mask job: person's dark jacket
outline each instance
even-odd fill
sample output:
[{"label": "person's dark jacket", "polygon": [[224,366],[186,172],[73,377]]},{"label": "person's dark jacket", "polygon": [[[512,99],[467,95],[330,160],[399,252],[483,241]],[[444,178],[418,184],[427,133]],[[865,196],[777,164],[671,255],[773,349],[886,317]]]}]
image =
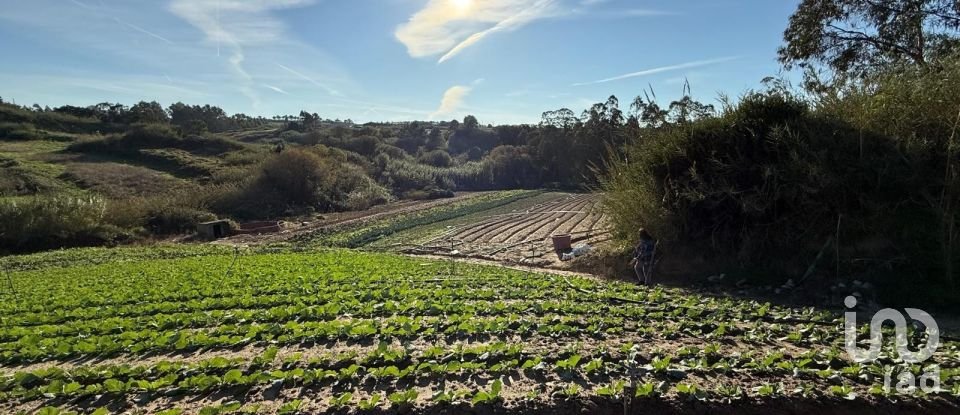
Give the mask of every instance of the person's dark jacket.
[{"label": "person's dark jacket", "polygon": [[634,250],[633,257],[639,260],[645,261],[651,259],[653,255],[656,244],[654,240],[650,239],[642,239],[637,245]]}]

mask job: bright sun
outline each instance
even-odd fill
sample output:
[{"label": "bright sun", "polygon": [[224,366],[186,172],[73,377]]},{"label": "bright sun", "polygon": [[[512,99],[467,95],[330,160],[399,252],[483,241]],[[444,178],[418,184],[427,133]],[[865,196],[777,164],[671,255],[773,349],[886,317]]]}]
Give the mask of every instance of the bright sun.
[{"label": "bright sun", "polygon": [[473,0],[448,0],[451,4],[455,8],[460,11],[464,11],[468,9],[472,6],[473,2]]}]

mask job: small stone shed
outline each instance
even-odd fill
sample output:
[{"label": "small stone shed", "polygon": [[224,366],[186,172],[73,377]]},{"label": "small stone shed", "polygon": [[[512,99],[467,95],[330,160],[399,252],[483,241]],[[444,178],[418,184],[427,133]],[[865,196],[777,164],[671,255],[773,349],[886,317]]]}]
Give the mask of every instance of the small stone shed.
[{"label": "small stone shed", "polygon": [[200,237],[207,239],[218,239],[226,237],[230,235],[231,227],[227,220],[217,220],[215,221],[205,222],[197,225],[197,232]]}]

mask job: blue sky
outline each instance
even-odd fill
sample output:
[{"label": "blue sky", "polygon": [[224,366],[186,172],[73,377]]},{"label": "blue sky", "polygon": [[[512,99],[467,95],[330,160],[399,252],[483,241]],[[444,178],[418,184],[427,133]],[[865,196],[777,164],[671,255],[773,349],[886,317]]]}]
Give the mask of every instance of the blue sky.
[{"label": "blue sky", "polygon": [[780,73],[775,53],[795,1],[767,0],[151,0],[32,0],[8,2],[0,9],[0,96],[20,104],[87,105],[105,101],[132,104],[140,100],[220,105],[227,111],[257,115],[292,114],[304,109],[327,118],[369,120],[447,120],[474,113],[483,123],[536,123],[543,111],[566,107],[578,112],[614,93],[625,106],[650,85],[663,103],[680,96],[684,79],[688,79],[697,98],[712,103],[721,91],[733,96],[758,86],[762,78]]}]

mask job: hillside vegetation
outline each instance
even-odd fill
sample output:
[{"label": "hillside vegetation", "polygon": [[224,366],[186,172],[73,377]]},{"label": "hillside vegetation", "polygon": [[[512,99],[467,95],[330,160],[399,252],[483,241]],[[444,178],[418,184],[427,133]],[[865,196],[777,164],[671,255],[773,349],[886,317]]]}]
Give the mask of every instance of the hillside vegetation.
[{"label": "hillside vegetation", "polygon": [[[517,189],[603,190],[605,207],[624,253],[640,227],[647,227],[660,239],[666,260],[694,264],[682,270],[688,277],[729,273],[731,282],[754,279],[768,285],[835,284],[852,279],[878,286],[880,302],[926,301],[931,306],[951,306],[959,298],[957,209],[960,204],[960,166],[956,150],[960,119],[959,8],[948,0],[914,0],[895,3],[803,0],[788,23],[778,57],[785,67],[804,70],[802,91],[780,80],[767,80],[765,90],[747,92],[736,99],[721,96],[719,109],[693,99],[687,84],[678,100],[661,104],[650,89],[623,106],[615,95],[578,113],[566,108],[544,112],[538,125],[483,125],[474,115],[453,121],[356,124],[349,120],[329,120],[309,111],[269,118],[227,114],[217,106],[141,102],[131,105],[104,103],[83,107],[29,107],[0,102],[0,253],[25,252],[73,246],[115,244],[190,232],[197,222],[218,217],[242,221],[360,210],[394,200],[450,197],[457,191]],[[861,25],[868,31],[851,37],[844,25]]]},{"label": "hillside vegetation", "polygon": [[[665,238],[666,249],[682,247],[706,257],[706,269],[765,279],[767,284],[804,283],[825,288],[852,279],[877,285],[880,303],[955,308],[960,297],[958,211],[960,204],[960,174],[957,147],[960,124],[960,60],[955,49],[959,11],[955,2],[933,1],[898,2],[803,1],[788,26],[780,56],[785,65],[806,68],[805,91],[799,91],[778,80],[768,80],[766,90],[745,93],[737,102],[728,101],[717,115],[668,119],[653,118],[639,136],[613,155],[601,173],[613,224],[625,242],[642,226]],[[838,26],[856,24],[877,29],[877,33],[852,38]]]},{"label": "hillside vegetation", "polygon": [[[553,188],[579,189],[594,182],[588,168],[601,160],[603,144],[585,133],[599,126],[609,110],[584,112],[585,124],[576,118],[577,133],[553,126],[482,126],[474,116],[460,121],[356,125],[349,121],[325,120],[311,113],[269,119],[227,114],[217,107],[174,104],[165,109],[155,102],[141,102],[130,107],[107,103],[84,107],[65,106],[56,108],[28,107],[0,103],[0,252],[28,252],[52,248],[120,243],[190,232],[198,222],[223,217],[240,221],[364,209],[398,199],[426,199],[452,196],[454,191]],[[621,138],[607,137],[610,143]]]}]

